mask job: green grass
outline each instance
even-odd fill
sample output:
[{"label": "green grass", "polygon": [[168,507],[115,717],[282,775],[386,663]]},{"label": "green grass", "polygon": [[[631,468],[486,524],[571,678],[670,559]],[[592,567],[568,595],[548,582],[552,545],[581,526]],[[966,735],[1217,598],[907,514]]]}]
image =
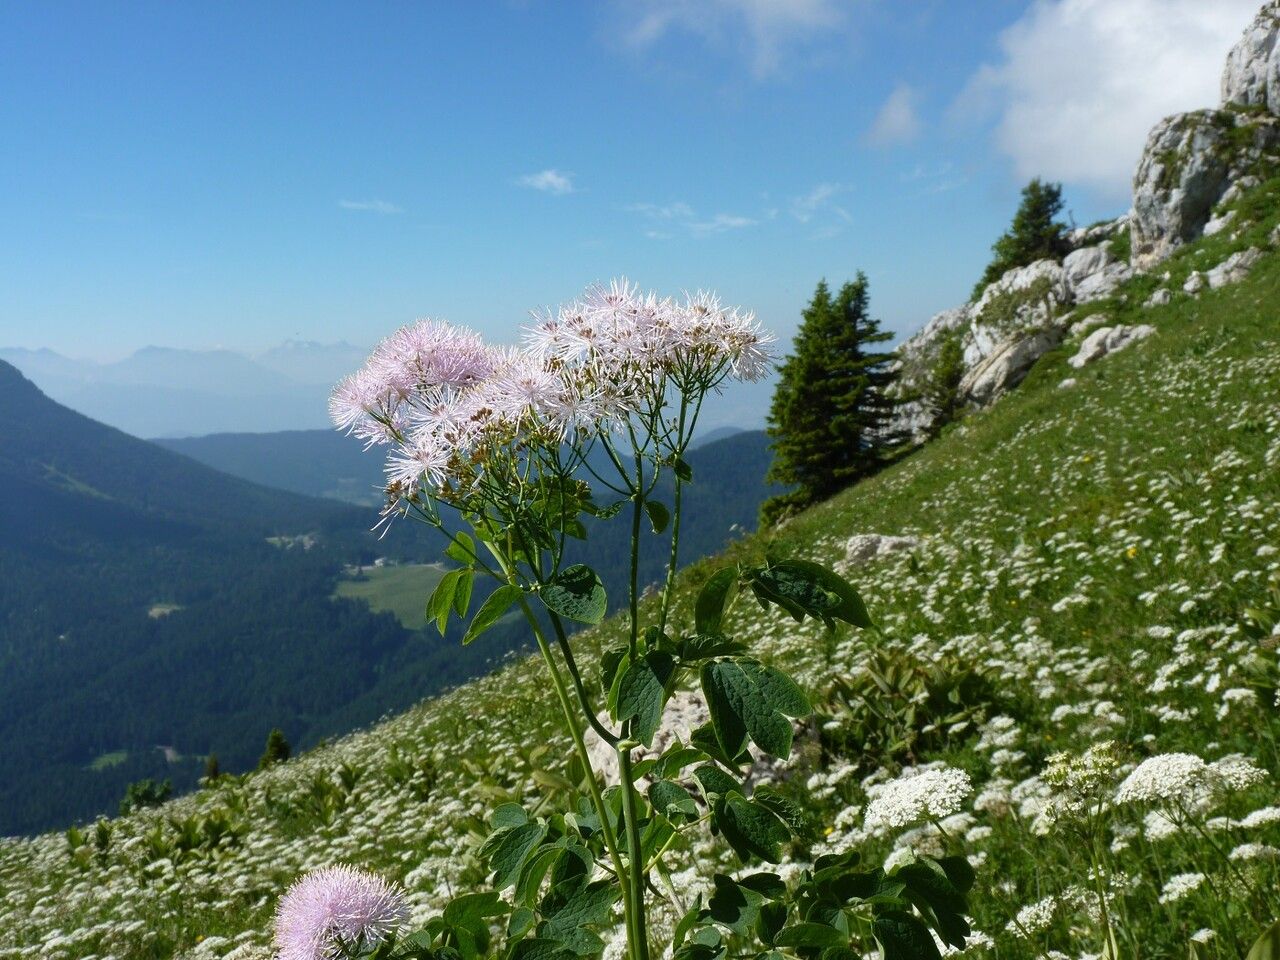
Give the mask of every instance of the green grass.
[{"label": "green grass", "polygon": [[101,755],[95,758],[89,765],[89,769],[97,771],[112,768],[124,763],[128,759],[129,755],[127,751],[113,751]]},{"label": "green grass", "polygon": [[339,581],[334,594],[340,597],[365,600],[374,611],[393,613],[406,628],[416,630],[426,626],[425,607],[426,599],[449,568],[440,563],[429,563],[364,568],[359,577]]},{"label": "green grass", "polygon": [[[687,625],[696,590],[712,571],[737,559],[791,549],[836,565],[852,533],[910,534],[920,546],[850,571],[881,630],[830,634],[739,603],[730,628],[757,656],[790,665],[823,711],[777,780],[823,828],[824,842],[788,852],[798,865],[829,849],[859,848],[875,864],[905,838],[862,834],[869,786],[913,764],[940,762],[968,771],[979,793],[949,827],[951,851],[969,855],[980,877],[969,907],[975,928],[996,942],[969,955],[1004,958],[1097,956],[1104,948],[1099,922],[1087,907],[1095,858],[1105,865],[1125,957],[1186,957],[1194,932],[1216,931],[1198,957],[1237,960],[1273,913],[1280,874],[1268,858],[1237,861],[1256,891],[1244,890],[1219,853],[1249,843],[1280,849],[1280,821],[1240,826],[1248,815],[1275,805],[1280,759],[1276,653],[1249,635],[1250,624],[1280,613],[1280,365],[1280,255],[1270,252],[1244,283],[1147,310],[1140,306],[1158,283],[1177,291],[1190,270],[1209,268],[1237,249],[1264,242],[1280,216],[1278,181],[1239,201],[1247,229],[1193,244],[1098,307],[1118,323],[1153,323],[1156,335],[1078,372],[1067,365],[1073,342],[1043,358],[1018,390],[870,480],[802,514],[774,533],[743,539],[726,555],[695,564],[681,576],[673,623]],[[503,801],[569,803],[560,780],[569,753],[541,663],[522,659],[474,683],[281,765],[112,823],[108,850],[70,849],[61,835],[0,844],[0,960],[38,955],[37,945],[55,941],[59,960],[98,956],[137,960],[174,956],[265,958],[274,901],[299,872],[336,861],[354,862],[401,881],[421,911],[438,910],[451,895],[483,887],[480,815]],[[1108,741],[1126,766],[1108,771],[1096,795],[1109,798],[1131,766],[1152,755],[1183,750],[1213,761],[1239,752],[1268,771],[1269,781],[1215,798],[1208,842],[1186,829],[1162,838],[1142,808],[1108,807],[1101,843],[1086,843],[1069,825],[1038,827],[1046,766],[1058,750],[1074,755]],[[419,626],[431,579],[420,567],[383,568],[340,589]],[[857,686],[891,670],[978,679],[943,704]],[[211,851],[181,849],[184,822],[226,816],[240,832]],[[610,621],[573,639],[583,663],[622,638],[622,623]],[[1049,919],[1030,945],[1007,929],[1019,908],[1049,902]],[[1160,900],[1169,877],[1203,872],[1212,882],[1180,899]],[[723,847],[705,835],[698,840],[698,862],[735,870]],[[948,844],[924,830],[904,839],[928,851]],[[656,936],[663,942],[672,914],[658,909]],[[680,893],[694,895],[698,880],[682,873]]]}]

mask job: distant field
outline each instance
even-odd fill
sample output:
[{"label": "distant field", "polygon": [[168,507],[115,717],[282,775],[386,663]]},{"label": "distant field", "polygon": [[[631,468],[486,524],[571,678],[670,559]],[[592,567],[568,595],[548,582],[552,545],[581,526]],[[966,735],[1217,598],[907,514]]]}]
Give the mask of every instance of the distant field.
[{"label": "distant field", "polygon": [[425,608],[428,597],[448,568],[442,563],[409,564],[376,568],[365,568],[359,579],[346,579],[338,583],[335,596],[365,600],[373,610],[391,612],[408,629],[419,629],[426,625]]},{"label": "distant field", "polygon": [[126,761],[129,755],[126,751],[115,751],[100,755],[89,764],[89,768],[93,770],[103,770],[118,766]]}]

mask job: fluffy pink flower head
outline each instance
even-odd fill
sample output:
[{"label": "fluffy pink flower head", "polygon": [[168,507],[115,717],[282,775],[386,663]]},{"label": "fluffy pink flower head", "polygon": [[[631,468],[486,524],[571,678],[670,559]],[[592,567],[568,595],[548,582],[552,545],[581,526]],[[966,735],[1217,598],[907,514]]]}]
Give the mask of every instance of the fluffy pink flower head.
[{"label": "fluffy pink flower head", "polygon": [[306,875],[294,883],[280,900],[275,917],[275,944],[280,960],[334,960],[358,945],[361,949],[381,943],[408,920],[408,909],[401,891],[375,875],[347,865],[335,865]]}]

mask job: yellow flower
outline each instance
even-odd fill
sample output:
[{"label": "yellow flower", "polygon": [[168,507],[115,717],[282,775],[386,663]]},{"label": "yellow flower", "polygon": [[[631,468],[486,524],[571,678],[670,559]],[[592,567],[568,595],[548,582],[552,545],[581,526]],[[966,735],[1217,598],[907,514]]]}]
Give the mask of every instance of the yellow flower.
[{"label": "yellow flower", "polygon": [[1133,559],[1137,555],[1138,549],[1136,545],[1131,545],[1125,551],[1126,555],[1129,559]]},{"label": "yellow flower", "polygon": [[830,826],[825,828],[824,835],[829,836],[834,833],[834,827]]}]

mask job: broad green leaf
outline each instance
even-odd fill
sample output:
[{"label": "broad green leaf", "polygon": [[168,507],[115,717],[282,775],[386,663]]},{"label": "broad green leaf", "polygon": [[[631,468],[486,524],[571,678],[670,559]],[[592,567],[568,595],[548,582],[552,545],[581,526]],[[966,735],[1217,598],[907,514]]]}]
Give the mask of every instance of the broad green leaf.
[{"label": "broad green leaf", "polygon": [[672,940],[672,946],[676,948],[680,947],[689,932],[701,917],[701,893],[696,898],[694,904],[677,923],[673,931]]},{"label": "broad green leaf", "polygon": [[944,942],[959,949],[963,948],[965,941],[971,930],[964,916],[968,908],[965,896],[953,885],[941,867],[922,859],[901,866],[891,874],[892,879],[905,883],[905,893],[921,913],[933,920],[935,929]]},{"label": "broad green leaf", "polygon": [[537,918],[535,913],[532,909],[525,907],[520,907],[513,911],[509,920],[507,930],[507,937],[509,941],[521,940],[536,924]]},{"label": "broad green leaf", "polygon": [[589,624],[599,624],[603,619],[608,605],[604,587],[595,571],[583,564],[576,564],[561,571],[554,581],[541,589],[540,596],[544,604],[553,612],[568,619]]},{"label": "broad green leaf", "polygon": [[467,533],[459,531],[455,535],[445,551],[447,556],[464,566],[470,566],[475,563],[477,556],[474,540]]},{"label": "broad green leaf", "polygon": [[791,568],[805,573],[824,590],[838,598],[839,603],[831,615],[853,625],[870,629],[873,625],[863,601],[854,587],[840,575],[821,565],[807,560],[789,559],[783,562]]},{"label": "broad green leaf", "polygon": [[782,947],[820,948],[841,946],[848,943],[848,936],[828,925],[811,922],[800,922],[783,928],[774,938],[774,946]]},{"label": "broad green leaf", "polygon": [[448,617],[454,601],[454,596],[460,580],[461,570],[452,570],[443,575],[428,599],[426,606],[426,617],[429,622],[435,622],[439,632],[443,635],[447,625]]},{"label": "broad green leaf", "polygon": [[494,809],[490,816],[490,823],[494,831],[520,826],[529,822],[528,814],[521,805],[514,803],[504,803]]},{"label": "broad green leaf", "polygon": [[692,482],[693,478],[693,473],[692,468],[686,461],[681,458],[677,458],[673,464],[673,470],[677,478],[684,482]]},{"label": "broad green leaf", "polygon": [[741,936],[745,936],[757,920],[763,897],[755,891],[739,885],[731,878],[722,874],[716,874],[713,879],[714,890],[708,904],[711,919]]},{"label": "broad green leaf", "polygon": [[676,649],[682,661],[691,662],[717,657],[739,655],[746,652],[746,645],[719,634],[697,634],[680,639]]},{"label": "broad green leaf", "polygon": [[753,790],[752,799],[767,808],[786,824],[793,834],[802,837],[811,837],[813,830],[812,820],[799,805],[773,788],[767,785],[762,785]]},{"label": "broad green leaf", "polygon": [[925,924],[915,916],[904,911],[886,911],[877,915],[873,923],[873,934],[881,948],[883,960],[941,960],[941,955],[933,938]]},{"label": "broad green leaf", "polygon": [[802,716],[809,711],[808,702],[794,682],[779,672],[750,660],[722,660],[704,665],[701,671],[702,686],[717,736],[726,753],[734,757],[745,748],[747,736],[761,749],[770,755],[785,758],[790,755],[793,739],[791,724],[786,715]]},{"label": "broad green leaf", "polygon": [[452,926],[472,926],[483,921],[487,918],[506,914],[508,909],[496,892],[488,891],[480,893],[463,894],[456,897],[447,904],[443,912],[443,921]]},{"label": "broad green leaf", "polygon": [[535,937],[519,940],[514,946],[511,953],[512,960],[570,960],[575,956],[568,951],[562,941],[548,938]]},{"label": "broad green leaf", "polygon": [[514,884],[525,862],[546,836],[547,828],[545,824],[532,822],[502,832],[495,837],[495,841],[488,853],[489,867],[495,874],[492,886],[499,891]]},{"label": "broad green leaf", "polygon": [[695,603],[695,626],[699,635],[716,635],[721,633],[723,617],[737,593],[739,580],[738,570],[732,568],[726,568],[718,571],[710,577],[701,589]]},{"label": "broad green leaf", "polygon": [[475,575],[474,570],[468,567],[458,571],[459,575],[457,586],[453,594],[453,609],[459,618],[465,618],[468,611],[474,583]]},{"label": "broad green leaf", "polygon": [[739,794],[734,793],[720,799],[715,806],[715,821],[729,843],[741,860],[748,862],[753,855],[768,862],[775,863],[779,861],[781,845],[790,838],[790,833],[785,824],[767,808],[744,798]]},{"label": "broad green leaf", "polygon": [[668,780],[658,780],[651,785],[648,792],[648,797],[651,804],[658,813],[670,820],[682,815],[691,819],[697,817],[697,805],[686,788],[675,782]]},{"label": "broad green leaf", "polygon": [[645,500],[644,507],[649,518],[653,532],[660,535],[667,527],[670,521],[670,512],[664,504],[655,500]]},{"label": "broad green leaf", "polygon": [[1280,921],[1278,921],[1261,934],[1249,950],[1245,960],[1280,960]]},{"label": "broad green leaf", "polygon": [[477,611],[463,638],[463,645],[469,644],[487,630],[503,616],[511,606],[519,600],[523,593],[520,587],[509,584],[502,584],[491,593]]},{"label": "broad green leaf", "polygon": [[650,651],[640,659],[628,665],[620,678],[614,719],[618,721],[634,720],[632,735],[648,746],[660,722],[667,695],[666,687],[674,670],[674,663],[669,655],[656,651]]},{"label": "broad green leaf", "polygon": [[736,780],[712,764],[705,764],[696,768],[693,772],[694,777],[708,799],[715,795],[723,796],[733,793],[742,793],[742,787]]},{"label": "broad green leaf", "polygon": [[765,898],[771,900],[780,900],[786,897],[787,890],[784,882],[779,875],[769,872],[758,872],[737,879],[737,883],[760,894]]},{"label": "broad green leaf", "polygon": [[682,746],[677,743],[657,758],[653,768],[654,775],[661,778],[669,778],[675,775],[692,763],[707,759],[703,752],[692,747]]},{"label": "broad green leaf", "polygon": [[543,932],[565,940],[575,930],[584,926],[605,924],[610,917],[612,905],[618,896],[619,888],[609,881],[600,881],[584,885],[571,880],[554,886],[543,901],[539,909],[545,921]]},{"label": "broad green leaf", "polygon": [[761,905],[759,917],[756,924],[756,932],[760,939],[767,945],[773,945],[775,938],[784,927],[789,912],[787,904],[782,902],[766,902]]}]

